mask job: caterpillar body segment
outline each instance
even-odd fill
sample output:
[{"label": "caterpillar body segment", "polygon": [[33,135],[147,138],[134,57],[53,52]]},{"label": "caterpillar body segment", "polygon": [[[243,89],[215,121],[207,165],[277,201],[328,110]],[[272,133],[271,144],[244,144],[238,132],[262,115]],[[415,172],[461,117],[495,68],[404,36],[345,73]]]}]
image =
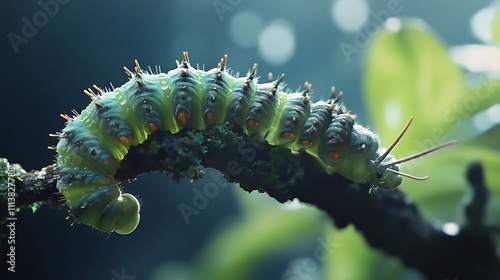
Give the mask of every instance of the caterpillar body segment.
[{"label": "caterpillar body segment", "polygon": [[220,69],[220,68],[214,68],[206,72],[203,77],[202,86],[202,91],[201,95],[203,99],[202,104],[203,118],[206,126],[212,124],[223,123],[226,117],[226,112],[234,84],[235,79],[225,71]]},{"label": "caterpillar body segment", "polygon": [[275,87],[273,83],[266,83],[264,84],[258,84],[247,114],[245,125],[246,130],[249,134],[253,134],[257,133],[259,136],[263,136],[269,131],[276,113],[280,99],[278,94],[272,92]]},{"label": "caterpillar body segment", "polygon": [[319,101],[311,105],[311,111],[303,127],[300,128],[301,130],[299,134],[299,145],[310,153],[313,154],[317,154],[317,145],[321,139],[326,129],[329,125],[333,117],[332,111],[334,110],[334,106],[326,102],[322,101]]},{"label": "caterpillar body segment", "polygon": [[[308,118],[311,112],[311,103],[309,97],[301,92],[287,94],[287,101],[284,104],[278,124],[276,128],[276,140],[275,145],[289,145],[289,146],[295,143],[298,138],[300,132]],[[297,145],[294,145],[294,150],[298,150]]]},{"label": "caterpillar body segment", "polygon": [[256,69],[256,65],[254,65],[251,72],[245,77],[236,78],[231,93],[226,111],[226,120],[231,124],[235,124],[239,126],[245,130],[246,129],[245,125],[248,112],[252,101],[257,89],[257,84],[254,80]]}]

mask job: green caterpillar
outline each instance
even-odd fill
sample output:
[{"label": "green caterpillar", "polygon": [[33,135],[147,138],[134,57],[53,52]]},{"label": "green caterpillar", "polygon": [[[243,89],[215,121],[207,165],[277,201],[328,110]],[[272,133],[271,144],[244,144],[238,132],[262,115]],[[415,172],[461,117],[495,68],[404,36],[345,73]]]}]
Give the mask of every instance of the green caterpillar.
[{"label": "green caterpillar", "polygon": [[74,111],[75,116],[61,115],[67,122],[67,126],[59,133],[50,135],[60,139],[57,145],[57,162],[60,173],[56,188],[65,196],[71,215],[77,222],[89,225],[105,233],[116,232],[124,235],[134,231],[140,220],[140,204],[132,194],[122,193],[114,177],[121,161],[131,147],[143,143],[149,135],[159,130],[176,133],[185,128],[203,130],[209,125],[227,122],[241,127],[245,133],[265,138],[270,145],[285,146],[293,151],[303,150],[315,157],[323,164],[326,172],[336,172],[352,181],[369,184],[374,188],[394,188],[401,184],[401,176],[417,179],[423,179],[399,172],[398,164],[451,144],[447,143],[404,159],[397,161],[389,154],[409,126],[411,120],[398,138],[389,149],[379,148],[379,141],[374,133],[355,122],[354,117],[339,102],[342,93],[328,101],[312,102],[308,94],[311,85],[306,84],[303,91],[291,93],[283,93],[282,75],[275,81],[259,84],[256,77],[256,64],[245,77],[233,77],[226,69],[227,56],[223,57],[217,67],[206,71],[195,69],[190,65],[187,52],[183,52],[183,62],[177,62],[177,68],[165,73],[154,74],[143,70],[135,60],[135,73],[124,67],[125,71],[131,78],[128,82],[112,91],[106,92],[95,86],[97,93],[90,89],[83,91],[93,100],[79,115]]}]

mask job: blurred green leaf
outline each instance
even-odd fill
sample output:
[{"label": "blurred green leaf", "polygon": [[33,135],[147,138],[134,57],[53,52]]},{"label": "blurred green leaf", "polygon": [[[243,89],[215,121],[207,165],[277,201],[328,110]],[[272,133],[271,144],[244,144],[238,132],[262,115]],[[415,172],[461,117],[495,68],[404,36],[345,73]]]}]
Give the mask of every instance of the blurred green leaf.
[{"label": "blurred green leaf", "polygon": [[495,1],[497,2],[492,5],[493,7],[494,13],[492,23],[491,22],[492,42],[493,44],[500,45],[500,1]]},{"label": "blurred green leaf", "polygon": [[337,245],[330,258],[328,258],[325,267],[326,279],[397,279],[404,269],[403,265],[399,259],[389,256],[382,252],[369,246],[361,235],[357,232],[353,225],[351,225],[346,228],[341,230],[332,230],[335,242]]},{"label": "blurred green leaf", "polygon": [[431,141],[434,145],[447,140],[449,124],[454,118],[464,112],[447,109],[461,103],[468,92],[464,80],[462,72],[451,61],[444,46],[433,35],[429,28],[423,21],[416,19],[403,19],[398,30],[384,28],[374,39],[368,54],[365,81],[365,92],[373,122],[383,139],[386,147],[397,136],[409,118],[413,115],[414,121],[405,138],[395,151],[396,155],[415,146],[413,142],[419,140]]},{"label": "blurred green leaf", "polygon": [[474,89],[470,90],[468,95],[464,101],[462,102],[468,117],[487,109],[494,104],[500,103],[500,80],[487,80],[483,78],[479,78],[479,83]]},{"label": "blurred green leaf", "polygon": [[301,209],[293,211],[287,210],[276,210],[263,216],[252,216],[239,223],[235,226],[220,232],[216,236],[199,257],[196,265],[202,276],[212,273],[212,277],[206,279],[245,279],[249,274],[251,269],[258,266],[256,265],[265,260],[265,256],[271,254],[275,254],[281,250],[292,248],[296,244],[301,244],[305,238],[311,237],[319,232],[326,225],[322,220],[323,215],[313,208],[305,207]]},{"label": "blurred green leaf", "polygon": [[488,148],[498,151],[496,152],[500,152],[500,124],[497,124],[481,134],[475,138],[468,141],[467,140],[467,144],[475,146],[479,146],[484,148]]},{"label": "blurred green leaf", "polygon": [[260,215],[249,215],[242,219],[224,225],[212,235],[215,235],[188,266],[176,263],[168,263],[163,265],[158,277],[165,279],[172,277],[179,280],[198,279],[247,279],[254,269],[271,256],[275,256],[284,250],[289,250],[296,245],[303,244],[304,240],[319,235],[322,230],[332,225],[324,221],[324,214],[312,207],[304,207],[294,210],[285,210],[281,207],[276,207],[273,211]]}]

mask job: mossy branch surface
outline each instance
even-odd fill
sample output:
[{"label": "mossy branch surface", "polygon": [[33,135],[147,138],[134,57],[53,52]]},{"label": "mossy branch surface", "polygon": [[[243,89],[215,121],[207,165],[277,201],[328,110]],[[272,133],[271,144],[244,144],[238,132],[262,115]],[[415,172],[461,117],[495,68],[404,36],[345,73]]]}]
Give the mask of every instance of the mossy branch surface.
[{"label": "mossy branch surface", "polygon": [[[467,176],[471,184],[470,199],[463,209],[466,219],[457,234],[450,235],[423,218],[415,204],[399,189],[385,191],[381,190],[370,190],[370,186],[354,183],[336,174],[329,175],[324,172],[315,159],[304,153],[294,154],[286,148],[267,145],[265,141],[246,135],[236,127],[232,128],[227,125],[210,126],[202,131],[186,130],[173,135],[167,132],[156,132],[144,143],[130,149],[115,176],[118,181],[130,180],[141,174],[154,171],[162,171],[170,174],[177,180],[186,176],[194,180],[203,177],[202,167],[214,168],[222,172],[228,182],[237,182],[242,189],[251,192],[255,190],[266,193],[281,203],[296,198],[303,202],[313,205],[328,213],[337,227],[342,228],[351,223],[361,232],[369,244],[401,259],[407,266],[417,268],[430,279],[500,279],[500,262],[492,235],[494,230],[483,223],[484,209],[489,197],[484,181],[481,166],[478,162],[470,165]],[[61,204],[61,198],[56,189],[57,168],[52,164],[41,170],[20,174],[15,179],[16,209],[31,208],[45,201],[57,209]],[[4,179],[1,186],[0,218],[5,221],[8,212],[6,184]],[[5,180],[7,174],[1,174]]]}]

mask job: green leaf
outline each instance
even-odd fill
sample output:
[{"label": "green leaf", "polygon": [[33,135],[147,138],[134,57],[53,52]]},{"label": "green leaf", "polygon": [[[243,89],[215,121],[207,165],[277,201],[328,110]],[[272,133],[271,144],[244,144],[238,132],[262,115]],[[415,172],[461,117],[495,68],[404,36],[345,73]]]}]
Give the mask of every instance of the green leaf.
[{"label": "green leaf", "polygon": [[487,80],[479,77],[479,83],[474,89],[470,90],[468,95],[462,103],[464,104],[464,110],[467,114],[467,116],[471,116],[484,110],[487,109],[494,104],[500,103],[500,80]]},{"label": "green leaf", "polygon": [[404,270],[404,267],[400,260],[395,257],[389,256],[379,250],[373,248],[369,245],[361,234],[357,232],[354,226],[351,225],[346,228],[341,230],[332,230],[331,234],[334,239],[334,243],[338,245],[333,251],[330,258],[326,259],[327,263],[325,266],[325,279],[398,279]]},{"label": "green leaf", "polygon": [[500,152],[500,124],[497,124],[481,134],[475,138],[466,142],[467,144],[475,146],[479,146],[485,148],[490,148],[497,151],[498,152]]},{"label": "green leaf", "polygon": [[395,151],[395,155],[401,155],[403,151],[414,149],[416,141],[430,143],[435,145],[446,140],[449,136],[448,131],[450,124],[459,112],[453,111],[453,106],[461,103],[468,92],[464,81],[463,74],[458,67],[451,62],[445,48],[432,34],[429,27],[419,19],[403,19],[400,28],[394,31],[394,27],[387,29],[382,29],[375,38],[368,54],[365,81],[365,92],[373,122],[383,139],[384,146],[388,146],[394,140],[410,117],[414,116],[414,121],[406,136]]},{"label": "green leaf", "polygon": [[208,243],[189,264],[169,263],[164,265],[163,269],[155,273],[155,279],[175,279],[179,280],[190,279],[248,279],[254,268],[267,261],[267,256],[280,253],[297,245],[303,244],[304,240],[311,239],[321,234],[327,227],[331,227],[329,221],[324,219],[324,214],[313,207],[304,207],[294,210],[286,210],[281,206],[261,215],[248,215],[231,223],[226,223],[217,231],[212,233],[213,237]]},{"label": "green leaf", "polygon": [[494,13],[491,25],[492,39],[492,43],[498,45],[500,45],[500,1],[496,1],[496,3],[492,5],[494,12]]}]

